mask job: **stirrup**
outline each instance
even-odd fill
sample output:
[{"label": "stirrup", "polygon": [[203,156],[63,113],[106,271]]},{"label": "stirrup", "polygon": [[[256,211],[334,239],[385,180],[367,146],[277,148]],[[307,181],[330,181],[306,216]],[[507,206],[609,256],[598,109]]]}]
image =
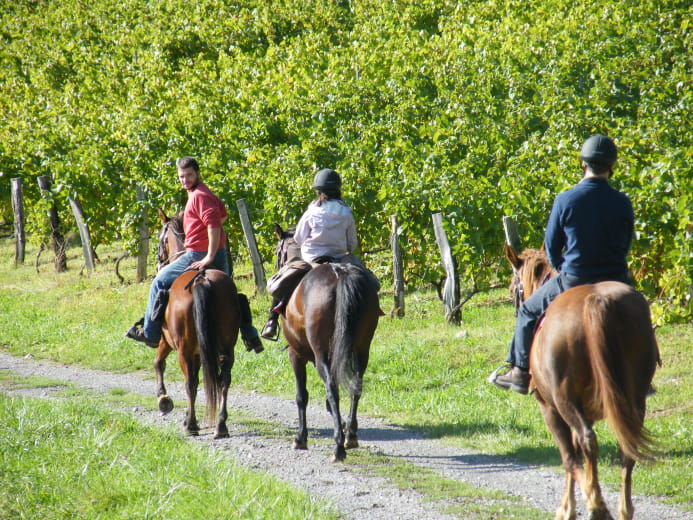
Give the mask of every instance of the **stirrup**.
[{"label": "stirrup", "polygon": [[[280,329],[278,320],[268,320],[263,329],[260,335],[263,338],[267,340],[276,342],[279,338],[280,333]],[[268,330],[270,323],[274,324],[274,331]]]},{"label": "stirrup", "polygon": [[501,371],[504,370],[510,370],[512,369],[512,365],[506,364],[501,366],[500,366],[494,370],[488,379],[488,382],[491,383],[495,384],[496,379]]}]

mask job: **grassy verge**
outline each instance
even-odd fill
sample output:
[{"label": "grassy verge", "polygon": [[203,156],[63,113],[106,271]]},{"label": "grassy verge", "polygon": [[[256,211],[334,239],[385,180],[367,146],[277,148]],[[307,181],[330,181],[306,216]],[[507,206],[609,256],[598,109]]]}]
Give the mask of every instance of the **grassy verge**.
[{"label": "grassy verge", "polygon": [[[476,295],[464,308],[462,327],[446,326],[441,305],[431,290],[408,293],[405,319],[382,318],[374,339],[361,410],[460,447],[511,457],[522,462],[559,466],[558,452],[532,399],[511,393],[505,393],[486,383],[486,376],[504,360],[514,320],[506,289]],[[151,370],[152,351],[125,339],[123,333],[143,312],[148,284],[119,284],[110,262],[102,263],[91,276],[79,276],[76,267],[60,276],[53,273],[51,265],[42,265],[38,276],[32,266],[12,267],[13,244],[4,239],[0,244],[1,265],[0,317],[7,325],[0,330],[0,348],[16,355],[29,355],[114,371]],[[693,392],[691,386],[693,367],[693,326],[663,327],[657,331],[664,365],[654,377],[658,393],[649,400],[647,425],[659,441],[663,457],[657,463],[635,467],[634,492],[655,495],[693,511],[693,485],[689,477],[693,445]],[[258,356],[238,348],[232,379],[237,386],[290,397],[294,395],[294,380],[281,343],[267,343],[265,352]],[[597,428],[601,450],[600,474],[606,483],[617,486],[619,475],[617,448],[611,433],[601,423]],[[236,266],[237,284],[249,297],[255,318],[260,326],[270,301],[267,297],[254,295],[249,266]],[[323,390],[315,371],[309,371],[309,391],[313,399],[323,400]],[[180,372],[172,361],[167,372],[169,379],[180,379]],[[382,308],[389,310],[388,284],[384,282]],[[77,250],[71,251],[70,266],[80,265]],[[124,265],[120,271],[134,273],[134,267]]]},{"label": "grassy verge", "polygon": [[0,517],[5,519],[36,518],[47,520],[70,518],[75,519],[150,519],[159,518],[187,520],[214,518],[254,519],[336,519],[340,516],[325,503],[315,501],[308,496],[265,474],[247,470],[218,454],[211,458],[207,449],[187,442],[180,433],[170,429],[145,427],[127,413],[114,411],[99,400],[117,400],[122,404],[125,396],[102,397],[68,388],[61,399],[48,400],[5,396],[0,392],[0,437],[3,448],[0,458]]},{"label": "grassy verge", "polygon": [[[266,518],[282,506],[295,513],[280,518],[334,518],[335,514],[327,505],[312,502],[300,493],[289,491],[274,480],[237,467],[231,460],[209,455],[205,449],[185,442],[179,430],[167,426],[144,427],[127,418],[126,410],[134,407],[154,409],[140,396],[116,390],[105,395],[92,393],[48,378],[22,377],[0,370],[0,391],[33,389],[51,391],[51,401],[0,394],[0,409],[10,421],[0,429],[0,437],[11,449],[2,460],[8,470],[0,478],[0,518],[35,518],[39,509],[48,512],[45,518],[60,518],[54,512],[70,512],[72,518],[134,518],[202,518],[197,509],[206,509],[205,499],[214,500],[214,493],[220,492],[220,484],[215,480],[219,474],[243,485],[219,499],[218,512],[234,510],[251,511],[260,489],[264,501],[273,505],[252,518]],[[385,478],[401,489],[416,490],[436,507],[469,520],[502,517],[513,520],[548,519],[553,515],[524,505],[521,499],[441,477],[435,472],[365,449],[351,451],[344,466],[367,475]],[[283,425],[250,417],[246,411],[233,409],[234,424],[248,434],[273,439],[291,437],[292,433]],[[31,505],[14,499],[23,487],[30,487]],[[183,485],[188,490],[171,503],[170,496]],[[225,462],[225,469],[212,471],[207,466]],[[331,439],[313,439],[313,443],[331,446]],[[92,404],[86,415],[82,413],[85,400]],[[203,470],[198,472],[200,456],[204,458]],[[100,472],[97,484],[92,482],[94,472]],[[57,489],[52,481],[56,475],[61,481]],[[146,472],[148,485],[142,486],[142,476]],[[38,441],[35,432],[46,432]],[[191,455],[181,455],[187,449],[194,451]],[[180,501],[185,501],[186,507],[180,511]],[[232,518],[246,518],[242,513]],[[52,463],[38,462],[51,459]],[[119,471],[125,465],[128,471]]]}]

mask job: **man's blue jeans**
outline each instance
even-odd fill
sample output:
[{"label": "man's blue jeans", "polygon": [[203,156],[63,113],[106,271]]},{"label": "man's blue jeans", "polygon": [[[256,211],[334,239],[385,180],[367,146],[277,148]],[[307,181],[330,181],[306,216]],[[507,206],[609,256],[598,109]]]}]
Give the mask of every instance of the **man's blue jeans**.
[{"label": "man's blue jeans", "polygon": [[519,308],[517,314],[515,332],[510,345],[510,350],[506,361],[524,370],[529,370],[529,354],[537,322],[545,312],[552,301],[560,294],[566,290],[576,286],[608,280],[619,281],[625,283],[630,283],[628,273],[618,276],[610,276],[595,278],[578,277],[565,273],[560,274],[550,279],[527,299]]},{"label": "man's blue jeans", "polygon": [[[177,277],[181,274],[193,263],[202,259],[206,256],[207,252],[198,252],[188,251],[158,272],[151,284],[144,320],[143,331],[146,338],[154,342],[158,342],[161,337],[161,324],[151,320],[151,313],[158,292],[162,289],[169,289]],[[228,275],[230,275],[227,253],[225,249],[219,249],[210,267],[224,271]],[[258,335],[257,330],[251,324],[244,324],[241,328],[241,334],[244,339],[254,338]]]}]

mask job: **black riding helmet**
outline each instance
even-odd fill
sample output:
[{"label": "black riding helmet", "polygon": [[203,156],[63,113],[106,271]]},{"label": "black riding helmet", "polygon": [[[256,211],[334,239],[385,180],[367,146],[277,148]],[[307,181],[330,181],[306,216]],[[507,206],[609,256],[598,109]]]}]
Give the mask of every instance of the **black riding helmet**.
[{"label": "black riding helmet", "polygon": [[603,171],[611,168],[617,160],[617,149],[612,139],[602,134],[598,134],[588,138],[584,143],[580,155],[580,159],[589,166],[593,168],[597,168]]},{"label": "black riding helmet", "polygon": [[325,168],[318,171],[314,178],[313,184],[313,188],[322,191],[330,191],[339,190],[342,184],[341,179],[338,173],[331,169]]}]

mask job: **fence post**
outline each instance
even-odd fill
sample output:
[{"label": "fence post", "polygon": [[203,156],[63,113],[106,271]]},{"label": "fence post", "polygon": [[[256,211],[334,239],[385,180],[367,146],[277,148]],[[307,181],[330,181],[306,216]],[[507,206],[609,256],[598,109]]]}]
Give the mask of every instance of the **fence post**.
[{"label": "fence post", "polygon": [[458,325],[461,323],[460,298],[460,291],[459,282],[454,259],[451,253],[450,247],[442,223],[442,215],[439,213],[434,213],[432,217],[436,241],[440,251],[443,265],[447,275],[443,290],[443,298],[445,306],[445,310],[446,322]]},{"label": "fence post", "polygon": [[91,246],[89,229],[85,221],[82,208],[78,201],[71,197],[67,197],[69,202],[78,227],[82,244],[83,254],[85,262],[88,272],[93,272],[94,268],[94,254]]},{"label": "fence post", "polygon": [[25,247],[26,241],[24,229],[24,215],[22,193],[22,178],[11,178],[12,190],[12,204],[14,216],[15,246],[15,267],[20,264],[23,264],[25,260]]},{"label": "fence post", "polygon": [[393,269],[394,291],[394,315],[402,318],[405,314],[405,295],[403,275],[403,264],[400,244],[399,243],[399,235],[400,229],[396,215],[390,216],[392,231],[390,237],[390,244],[393,255]]},{"label": "fence post", "polygon": [[517,226],[512,217],[508,216],[504,216],[502,220],[506,240],[506,244],[512,247],[518,254],[521,250],[521,242],[518,231]]},{"label": "fence post", "polygon": [[39,187],[43,196],[50,202],[49,212],[49,216],[51,231],[51,241],[53,246],[55,257],[55,266],[56,272],[63,272],[67,269],[65,247],[65,241],[59,229],[60,222],[56,206],[51,193],[51,179],[47,176],[39,176],[38,181]]},{"label": "fence post", "polygon": [[240,217],[241,222],[252,263],[257,291],[263,295],[266,291],[266,279],[261,257],[257,245],[246,203],[244,199],[239,199],[236,202]]},{"label": "fence post", "polygon": [[136,281],[141,282],[145,280],[147,276],[147,260],[149,252],[149,224],[147,208],[144,202],[146,199],[145,192],[140,186],[136,186],[136,197],[141,210],[141,216],[138,229],[139,231],[139,240]]}]

